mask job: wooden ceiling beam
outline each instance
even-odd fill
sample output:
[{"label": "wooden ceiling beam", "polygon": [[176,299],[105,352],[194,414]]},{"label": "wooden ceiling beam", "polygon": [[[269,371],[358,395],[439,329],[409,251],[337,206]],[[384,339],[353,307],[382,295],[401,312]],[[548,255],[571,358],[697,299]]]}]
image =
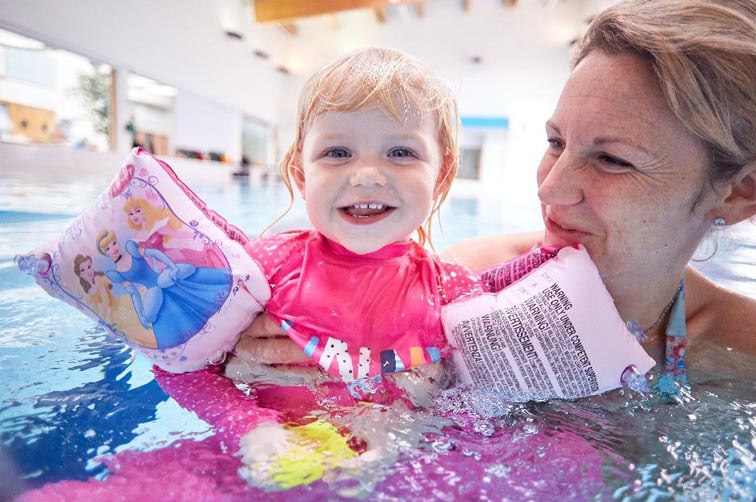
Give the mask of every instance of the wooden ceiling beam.
[{"label": "wooden ceiling beam", "polygon": [[267,22],[278,22],[285,20],[322,15],[341,11],[368,8],[373,9],[386,7],[398,4],[413,4],[420,3],[424,0],[399,0],[395,1],[389,0],[254,0],[254,8],[255,20],[262,23]]},{"label": "wooden ceiling beam", "polygon": [[507,6],[508,7],[512,7],[516,6],[517,2],[517,0],[502,0],[503,5]]},{"label": "wooden ceiling beam", "polygon": [[472,0],[463,0],[463,10],[466,12],[470,12],[472,7]]},{"label": "wooden ceiling beam", "polygon": [[422,18],[425,16],[425,4],[424,2],[420,2],[416,4],[415,5],[415,10],[417,17]]}]

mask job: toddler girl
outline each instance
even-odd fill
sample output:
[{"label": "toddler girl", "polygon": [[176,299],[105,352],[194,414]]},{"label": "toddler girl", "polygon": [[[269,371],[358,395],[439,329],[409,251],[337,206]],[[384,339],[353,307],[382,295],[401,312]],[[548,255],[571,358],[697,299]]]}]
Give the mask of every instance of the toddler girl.
[{"label": "toddler girl", "polygon": [[[440,307],[464,295],[483,292],[478,279],[464,267],[443,260],[422,247],[430,241],[431,218],[445,198],[458,167],[457,140],[457,106],[451,91],[439,78],[413,58],[396,50],[369,48],[347,54],[317,72],[306,82],[299,101],[296,136],[280,166],[280,173],[292,197],[294,185],[304,199],[314,230],[289,231],[261,238],[248,244],[247,251],[259,262],[269,282],[272,295],[265,309],[320,368],[348,383],[356,398],[373,391],[382,374],[439,361],[449,350],[440,320]],[[419,237],[417,243],[410,238],[415,231]]]}]

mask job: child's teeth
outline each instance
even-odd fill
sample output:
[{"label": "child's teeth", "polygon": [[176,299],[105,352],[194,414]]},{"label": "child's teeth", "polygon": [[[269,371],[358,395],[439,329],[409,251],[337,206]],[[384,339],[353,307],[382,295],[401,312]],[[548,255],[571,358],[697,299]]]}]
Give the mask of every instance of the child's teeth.
[{"label": "child's teeth", "polygon": [[384,208],[384,205],[380,203],[359,203],[352,206],[356,209],[377,209],[379,210]]}]

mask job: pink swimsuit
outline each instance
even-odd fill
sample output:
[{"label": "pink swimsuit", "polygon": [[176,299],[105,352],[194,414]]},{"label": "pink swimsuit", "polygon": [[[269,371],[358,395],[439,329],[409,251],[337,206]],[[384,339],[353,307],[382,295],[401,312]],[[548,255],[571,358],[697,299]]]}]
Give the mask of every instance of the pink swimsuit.
[{"label": "pink swimsuit", "polygon": [[459,297],[483,292],[480,280],[465,267],[442,260],[411,241],[389,245],[373,253],[358,255],[314,231],[290,231],[255,240],[246,245],[247,252],[260,263],[271,286],[271,297],[265,308],[282,326],[287,335],[324,370],[349,382],[409,368],[437,361],[449,353],[440,318],[441,307]]}]

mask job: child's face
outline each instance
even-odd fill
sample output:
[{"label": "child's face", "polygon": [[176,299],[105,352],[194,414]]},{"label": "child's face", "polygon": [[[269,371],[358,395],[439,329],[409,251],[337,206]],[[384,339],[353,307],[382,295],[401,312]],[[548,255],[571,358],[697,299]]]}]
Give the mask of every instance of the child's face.
[{"label": "child's face", "polygon": [[375,106],[367,106],[350,112],[330,112],[317,116],[305,134],[301,156],[294,161],[304,172],[293,171],[292,175],[304,198],[310,220],[318,231],[355,253],[364,254],[378,250],[389,244],[406,240],[427,218],[431,210],[442,160],[437,134],[436,117],[430,113],[421,117],[411,113],[403,125]]}]

